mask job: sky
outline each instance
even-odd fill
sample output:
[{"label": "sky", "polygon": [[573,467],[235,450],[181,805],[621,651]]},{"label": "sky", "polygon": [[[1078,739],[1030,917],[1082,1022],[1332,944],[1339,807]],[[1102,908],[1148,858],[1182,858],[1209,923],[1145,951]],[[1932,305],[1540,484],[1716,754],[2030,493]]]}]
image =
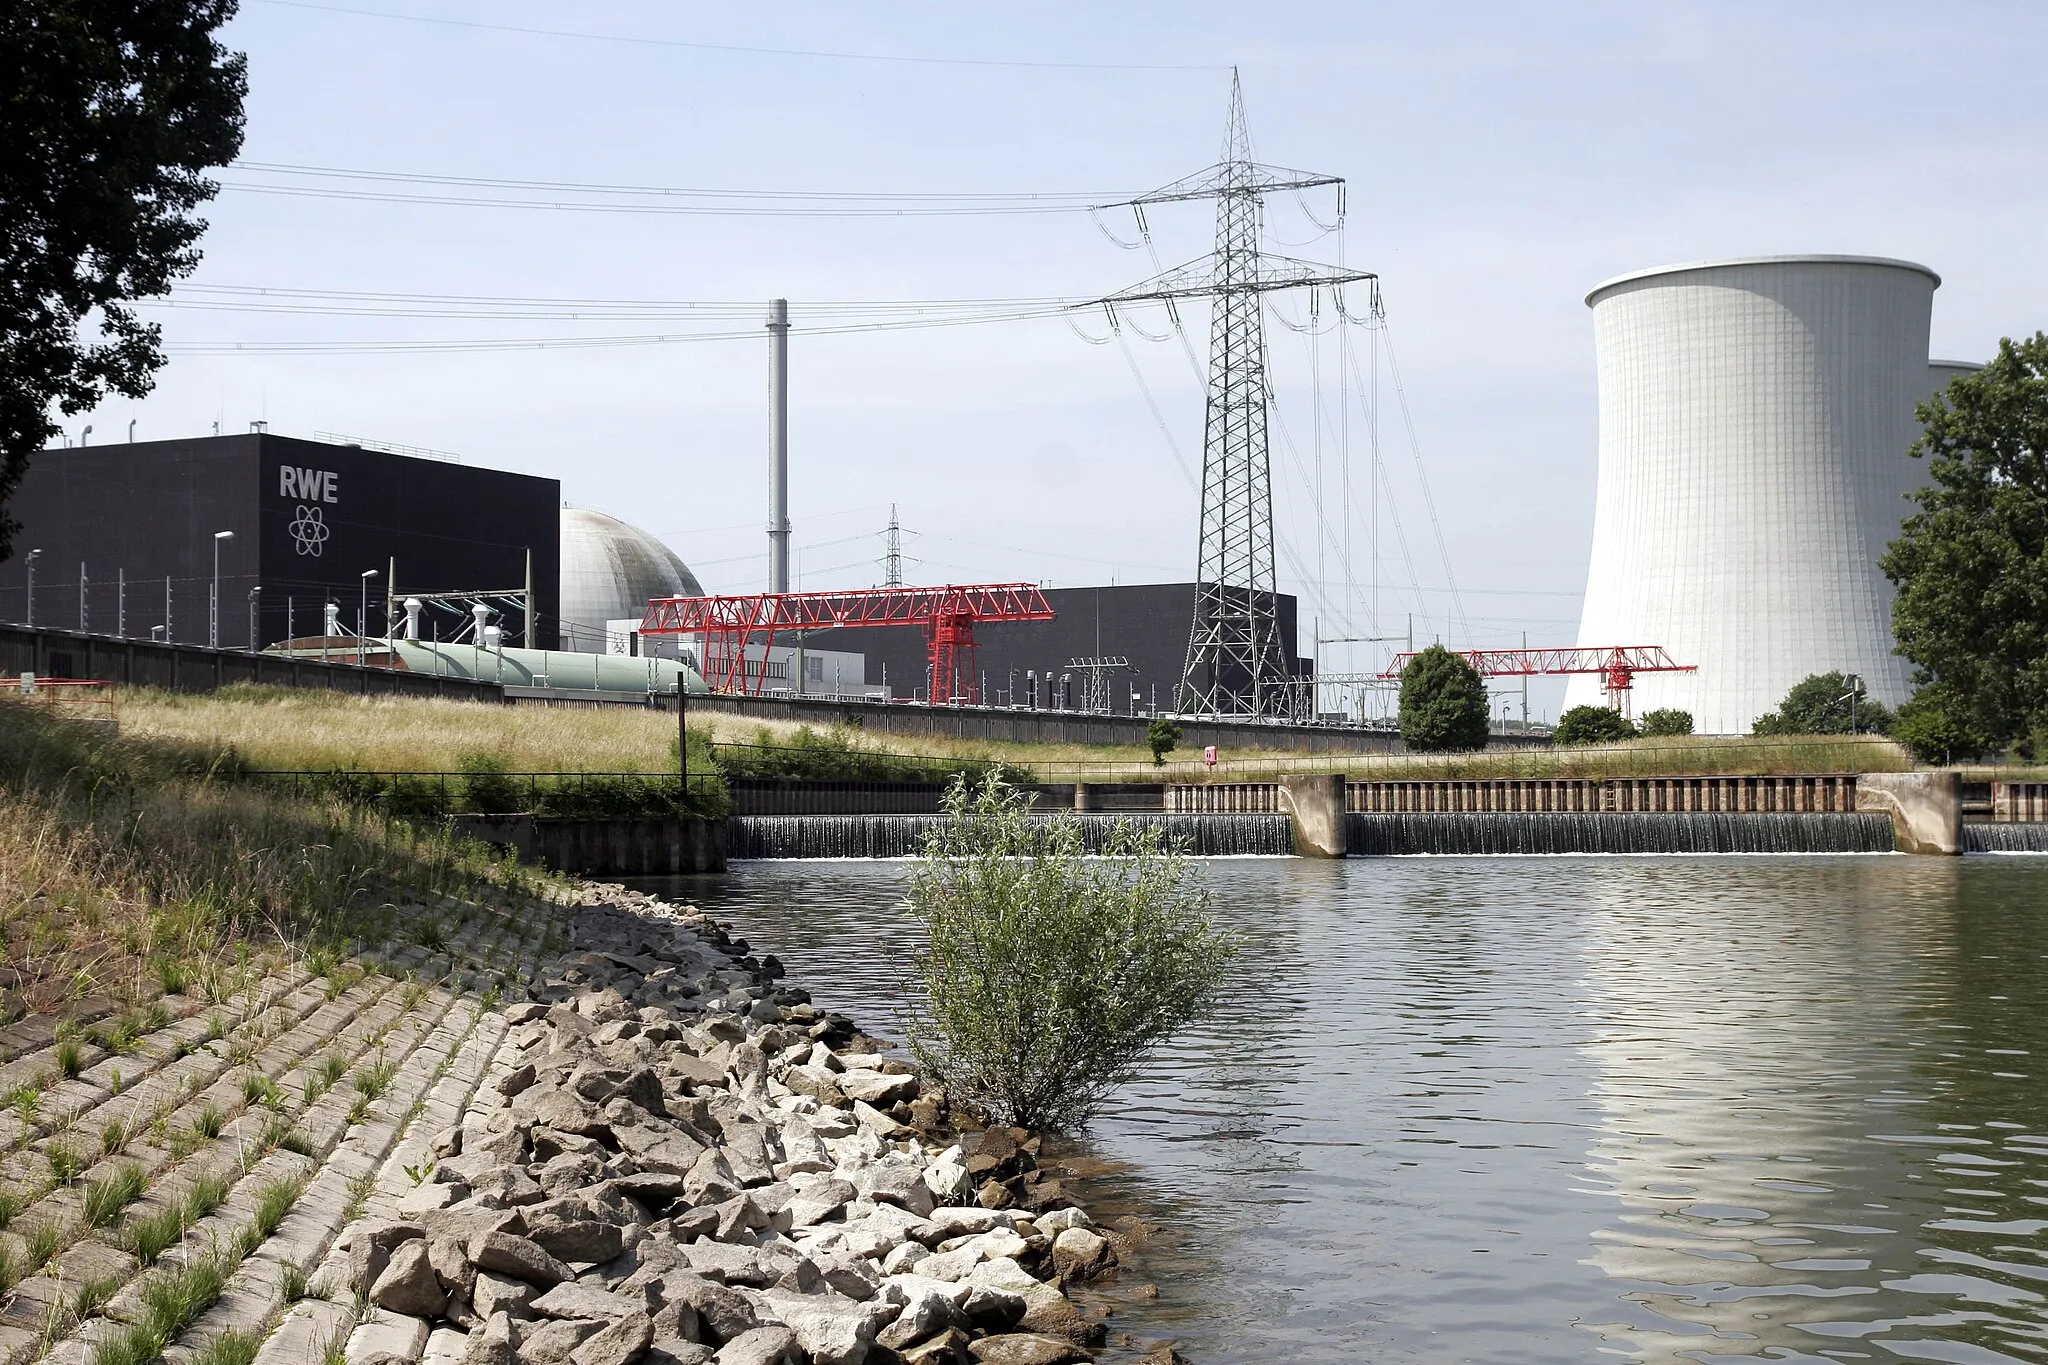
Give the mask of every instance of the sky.
[{"label": "sky", "polygon": [[[1906,257],[1938,271],[1932,354],[1982,361],[2004,336],[2048,327],[2048,103],[2048,8],[2023,4],[1079,4],[801,3],[755,6],[513,0],[246,0],[224,39],[250,57],[243,163],[225,171],[192,286],[153,308],[172,356],[151,396],[66,420],[101,442],[248,430],[395,443],[561,480],[564,501],[613,513],[665,538],[716,592],[765,585],[767,299],[791,299],[791,516],[798,587],[853,587],[880,581],[883,526],[898,509],[910,582],[1036,581],[1056,585],[1190,580],[1196,553],[1206,312],[1104,311],[994,305],[973,312],[1040,316],[956,326],[808,335],[826,303],[1097,299],[1208,250],[1213,209],[1202,203],[1148,209],[1149,248],[1129,211],[1082,212],[1200,171],[1219,157],[1234,66],[1260,161],[1344,177],[1342,229],[1331,190],[1269,201],[1266,249],[1377,274],[1385,329],[1340,321],[1332,290],[1276,298],[1267,326],[1275,404],[1273,479],[1281,583],[1320,635],[1496,645],[1569,643],[1584,586],[1597,470],[1589,287],[1614,274],[1671,262],[1800,251]],[[448,177],[777,193],[994,197],[1060,212],[821,216],[818,197],[729,201],[810,211],[746,216],[421,203],[432,196],[671,207],[702,200],[449,185]],[[650,301],[634,318],[361,316],[364,300],[246,293],[255,289],[503,299]],[[1329,645],[1324,671],[1377,667],[1388,644]],[[264,165],[435,177],[415,182],[322,178]],[[726,338],[564,347],[563,339],[695,335]],[[262,186],[380,195],[370,199],[267,193]],[[490,341],[505,349],[360,349]],[[1346,318],[1367,312],[1357,284],[1342,292]]]}]

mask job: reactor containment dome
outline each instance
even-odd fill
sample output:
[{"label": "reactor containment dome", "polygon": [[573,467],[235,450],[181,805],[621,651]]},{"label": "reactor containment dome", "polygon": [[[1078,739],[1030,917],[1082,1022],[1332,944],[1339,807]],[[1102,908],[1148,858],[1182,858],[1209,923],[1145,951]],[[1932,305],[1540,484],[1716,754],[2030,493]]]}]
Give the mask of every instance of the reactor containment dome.
[{"label": "reactor containment dome", "polygon": [[590,509],[564,508],[560,517],[560,617],[562,649],[590,653],[608,652],[608,623],[624,620],[640,621],[651,599],[702,596],[702,586],[681,558],[653,535],[611,516]]},{"label": "reactor containment dome", "polygon": [[[1907,663],[1895,653],[1890,623],[1892,588],[1878,562],[1912,508],[1906,496],[1924,481],[1924,467],[1907,453],[1920,433],[1913,408],[1970,366],[1928,359],[1932,297],[1940,278],[1922,265],[1880,258],[1811,255],[1763,257],[1662,267],[1609,279],[1590,292],[1597,357],[1599,464],[1593,543],[1579,638],[1581,644],[1658,643],[1698,672],[1643,677],[1635,690],[1637,711],[1670,706],[1689,711],[1701,733],[1743,733],[1805,676],[1837,670],[1862,677],[1871,697],[1895,708],[1910,692]],[[1565,705],[1601,703],[1594,679],[1574,679]]]}]

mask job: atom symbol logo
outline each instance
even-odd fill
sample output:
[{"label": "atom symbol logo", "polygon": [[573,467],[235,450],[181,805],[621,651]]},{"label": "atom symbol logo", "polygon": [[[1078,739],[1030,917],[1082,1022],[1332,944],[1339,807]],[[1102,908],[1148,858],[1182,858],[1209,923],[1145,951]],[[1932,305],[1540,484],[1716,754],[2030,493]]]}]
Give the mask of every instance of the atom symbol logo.
[{"label": "atom symbol logo", "polygon": [[318,506],[297,505],[295,518],[289,523],[288,529],[294,540],[297,554],[319,556],[323,553],[323,547],[331,532],[324,520],[322,511]]}]

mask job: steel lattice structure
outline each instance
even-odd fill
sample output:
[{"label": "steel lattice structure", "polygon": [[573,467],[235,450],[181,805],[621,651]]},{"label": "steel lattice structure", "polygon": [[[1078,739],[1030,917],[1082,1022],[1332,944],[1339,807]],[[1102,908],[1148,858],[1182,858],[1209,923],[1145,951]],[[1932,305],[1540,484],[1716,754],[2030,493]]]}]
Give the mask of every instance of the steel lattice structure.
[{"label": "steel lattice structure", "polygon": [[668,598],[649,601],[640,633],[703,636],[704,644],[700,672],[709,686],[720,692],[759,693],[766,676],[765,667],[748,670],[750,646],[765,650],[778,632],[909,625],[924,627],[929,648],[930,700],[935,704],[978,703],[979,681],[974,662],[976,622],[1052,620],[1055,614],[1038,586],[1025,583]]},{"label": "steel lattice structure", "polygon": [[[1484,677],[1597,674],[1610,707],[1628,715],[1634,676],[1644,672],[1693,673],[1698,666],[1677,664],[1661,645],[1499,649],[1454,651]],[[1383,678],[1397,679],[1416,654],[1406,652],[1395,657]]]},{"label": "steel lattice structure", "polygon": [[1197,591],[1178,704],[1183,713],[1263,719],[1298,719],[1304,693],[1284,652],[1279,628],[1268,432],[1269,395],[1262,324],[1263,295],[1276,290],[1376,280],[1373,274],[1260,254],[1259,230],[1263,195],[1330,185],[1342,193],[1342,178],[1260,165],[1252,160],[1240,86],[1234,76],[1224,160],[1206,171],[1120,205],[1141,213],[1144,205],[1212,199],[1218,203],[1213,254],[1093,303],[1114,314],[1118,305],[1202,297],[1213,300],[1206,404]]}]

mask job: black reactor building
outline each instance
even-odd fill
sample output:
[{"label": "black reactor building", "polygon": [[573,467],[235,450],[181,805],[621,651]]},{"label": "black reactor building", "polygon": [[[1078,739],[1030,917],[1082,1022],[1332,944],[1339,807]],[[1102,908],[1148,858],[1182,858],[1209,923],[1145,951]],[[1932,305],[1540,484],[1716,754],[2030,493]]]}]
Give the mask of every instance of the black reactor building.
[{"label": "black reactor building", "polygon": [[[217,532],[234,533],[219,542],[219,644],[237,649],[320,633],[324,603],[339,602],[343,625],[353,631],[368,569],[369,633],[384,633],[386,584],[395,560],[398,593],[520,589],[531,565],[537,640],[519,641],[517,614],[506,621],[509,643],[553,647],[559,583],[560,485],[556,480],[266,433],[48,450],[36,455],[6,511],[18,524],[12,559],[0,567],[0,618],[28,620],[30,579],[36,624],[145,638],[164,634],[181,643],[206,643]],[[249,640],[252,604],[258,612],[256,641]]]}]

